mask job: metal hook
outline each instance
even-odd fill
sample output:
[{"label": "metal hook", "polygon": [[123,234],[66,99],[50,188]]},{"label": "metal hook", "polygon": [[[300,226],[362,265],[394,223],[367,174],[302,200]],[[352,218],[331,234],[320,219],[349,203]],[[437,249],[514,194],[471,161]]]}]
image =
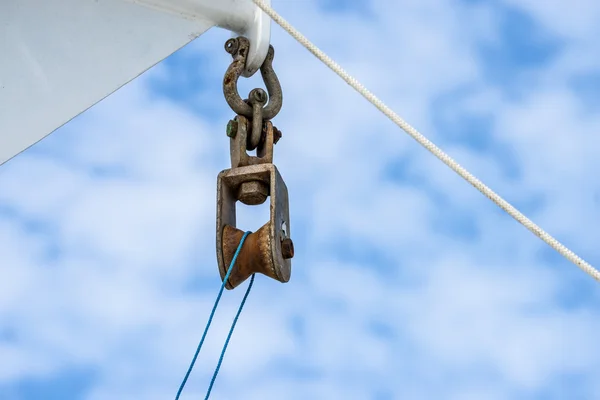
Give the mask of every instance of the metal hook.
[{"label": "metal hook", "polygon": [[[225,50],[233,56],[233,61],[230,65],[225,74],[223,82],[223,90],[226,101],[235,113],[249,118],[253,118],[253,107],[242,99],[239,94],[237,87],[237,83],[244,70],[250,45],[249,40],[243,37],[229,39],[225,44]],[[268,95],[268,104],[262,108],[262,116],[263,120],[269,120],[275,117],[281,109],[282,105],[282,92],[280,84],[272,65],[274,57],[274,47],[270,46],[265,60],[260,68],[262,78],[266,86]]]}]

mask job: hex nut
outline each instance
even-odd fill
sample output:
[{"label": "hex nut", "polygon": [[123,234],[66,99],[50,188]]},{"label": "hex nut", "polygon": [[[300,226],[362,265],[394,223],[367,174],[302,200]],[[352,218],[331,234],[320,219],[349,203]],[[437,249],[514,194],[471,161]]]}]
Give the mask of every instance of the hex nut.
[{"label": "hex nut", "polygon": [[284,259],[289,259],[293,258],[294,254],[294,248],[293,241],[289,238],[287,238],[282,240],[281,245],[282,251],[282,255]]},{"label": "hex nut", "polygon": [[235,138],[238,128],[238,121],[236,120],[230,120],[227,125],[226,132],[227,136],[231,138]]},{"label": "hex nut", "polygon": [[248,181],[250,182],[245,182],[240,185],[238,190],[237,197],[238,200],[247,205],[259,205],[265,202],[269,194],[269,190],[268,186],[264,183],[260,181]]}]

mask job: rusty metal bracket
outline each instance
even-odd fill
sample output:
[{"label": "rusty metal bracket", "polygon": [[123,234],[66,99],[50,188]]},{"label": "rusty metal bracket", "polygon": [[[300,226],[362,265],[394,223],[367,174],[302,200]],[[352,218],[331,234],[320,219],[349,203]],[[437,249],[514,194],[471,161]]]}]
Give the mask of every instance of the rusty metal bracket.
[{"label": "rusty metal bracket", "polygon": [[[271,122],[265,122],[262,134],[265,137],[260,141],[256,156],[247,155],[246,146],[249,124],[251,123],[243,116],[239,115],[228,124],[228,136],[230,136],[230,148],[231,168],[237,168],[251,165],[266,164],[272,164],[273,160],[274,132],[276,131]],[[247,205],[258,205],[264,203],[269,193],[269,188],[265,183],[259,180],[252,180],[240,184],[237,194],[237,199]]]},{"label": "rusty metal bracket", "polygon": [[233,56],[233,60],[225,74],[223,82],[223,90],[226,101],[236,114],[252,119],[253,123],[247,146],[248,150],[254,150],[258,145],[260,140],[262,123],[275,117],[281,109],[283,99],[281,87],[272,65],[274,57],[274,48],[270,46],[265,60],[260,68],[262,77],[267,89],[267,93],[261,89],[254,89],[249,94],[248,99],[242,99],[238,91],[237,85],[239,78],[243,74],[250,45],[248,39],[241,37],[227,40],[225,50]]},{"label": "rusty metal bracket", "polygon": [[221,280],[225,277],[227,270],[243,234],[236,226],[236,205],[240,188],[244,183],[253,182],[262,182],[269,188],[270,206],[270,220],[257,231],[248,236],[226,285],[226,289],[233,289],[254,273],[261,273],[280,282],[288,282],[291,274],[291,259],[294,255],[293,244],[290,238],[289,203],[287,187],[274,164],[267,163],[223,170],[217,177],[217,209],[216,242],[217,258]]},{"label": "rusty metal bracket", "polygon": [[238,115],[234,120],[230,122],[232,125],[228,130],[230,138],[230,150],[231,168],[236,168],[245,166],[269,163],[273,163],[273,156],[274,144],[276,143],[275,132],[276,128],[273,127],[272,123],[268,121],[264,123],[261,136],[264,136],[260,142],[256,152],[256,156],[248,156],[246,144],[250,122],[245,116]]}]

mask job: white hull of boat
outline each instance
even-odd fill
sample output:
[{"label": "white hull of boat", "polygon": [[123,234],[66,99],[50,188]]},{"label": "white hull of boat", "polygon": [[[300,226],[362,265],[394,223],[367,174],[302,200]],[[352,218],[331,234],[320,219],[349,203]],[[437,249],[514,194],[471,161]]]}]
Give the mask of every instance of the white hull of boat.
[{"label": "white hull of boat", "polygon": [[218,25],[241,34],[251,34],[254,68],[258,68],[267,50],[270,37],[270,26],[250,0],[2,0],[0,4],[0,164],[4,163],[162,60],[212,27]]}]

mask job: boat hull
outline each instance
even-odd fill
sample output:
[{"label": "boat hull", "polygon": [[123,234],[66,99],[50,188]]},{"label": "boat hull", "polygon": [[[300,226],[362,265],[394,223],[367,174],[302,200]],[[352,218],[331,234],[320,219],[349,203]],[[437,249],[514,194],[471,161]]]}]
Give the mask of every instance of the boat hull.
[{"label": "boat hull", "polygon": [[216,24],[212,21],[198,18],[191,19],[132,2],[120,0],[70,0],[50,1],[28,0],[5,0],[0,3],[0,165],[37,142],[70,120],[194,39]]}]

